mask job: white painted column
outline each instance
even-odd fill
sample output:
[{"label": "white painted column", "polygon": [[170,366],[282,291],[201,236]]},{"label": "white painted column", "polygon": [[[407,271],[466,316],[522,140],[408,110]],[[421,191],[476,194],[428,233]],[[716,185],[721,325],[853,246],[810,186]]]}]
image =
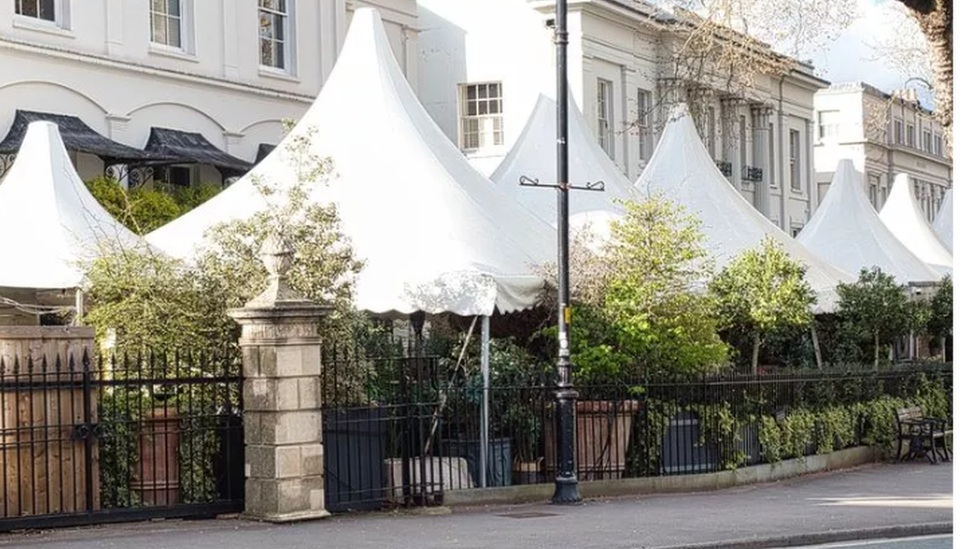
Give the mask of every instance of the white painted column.
[{"label": "white painted column", "polygon": [[106,52],[109,57],[120,57],[124,56],[124,41],[125,33],[124,10],[124,4],[123,0],[106,0]]}]

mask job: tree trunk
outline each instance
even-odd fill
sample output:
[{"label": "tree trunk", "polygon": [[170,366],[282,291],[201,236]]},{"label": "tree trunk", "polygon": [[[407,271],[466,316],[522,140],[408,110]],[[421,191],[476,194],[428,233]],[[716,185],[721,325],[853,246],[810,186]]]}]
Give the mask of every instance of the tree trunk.
[{"label": "tree trunk", "polygon": [[761,341],[760,334],[757,332],[754,337],[754,343],[751,363],[752,373],[754,375],[758,373],[758,359]]},{"label": "tree trunk", "polygon": [[951,160],[953,156],[953,35],[952,21],[953,13],[952,7],[953,0],[898,0],[907,7],[910,14],[917,23],[928,44],[936,103],[936,117],[944,129],[944,133],[946,156]]},{"label": "tree trunk", "polygon": [[879,332],[876,331],[874,335],[875,342],[874,365],[874,369],[876,372],[879,368],[879,357],[880,349]]}]

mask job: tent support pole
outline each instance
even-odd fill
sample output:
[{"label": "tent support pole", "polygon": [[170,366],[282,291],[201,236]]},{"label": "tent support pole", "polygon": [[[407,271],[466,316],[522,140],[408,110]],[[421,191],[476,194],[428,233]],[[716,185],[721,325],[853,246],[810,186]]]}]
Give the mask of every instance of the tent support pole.
[{"label": "tent support pole", "polygon": [[811,324],[811,334],[817,368],[822,370],[822,358],[820,346],[818,337],[816,329],[816,320]]},{"label": "tent support pole", "polygon": [[490,380],[489,348],[490,338],[490,315],[483,315],[481,322],[481,371],[483,383],[482,396],[480,450],[479,479],[481,488],[487,488],[488,447],[489,441],[489,414]]}]

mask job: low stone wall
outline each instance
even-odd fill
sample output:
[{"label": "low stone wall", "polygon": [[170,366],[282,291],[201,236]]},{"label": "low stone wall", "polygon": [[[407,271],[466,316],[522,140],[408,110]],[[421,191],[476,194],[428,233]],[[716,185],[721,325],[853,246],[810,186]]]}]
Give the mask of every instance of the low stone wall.
[{"label": "low stone wall", "polygon": [[[786,460],[773,464],[766,464],[713,473],[590,481],[580,482],[580,491],[584,498],[593,498],[680,492],[693,492],[724,489],[744,485],[771,482],[813,473],[848,468],[878,461],[882,453],[875,447],[856,447],[827,454],[808,456],[804,458]],[[549,500],[554,492],[554,483],[532,485],[521,485],[481,489],[449,491],[445,493],[444,504],[450,506],[524,503]]]}]

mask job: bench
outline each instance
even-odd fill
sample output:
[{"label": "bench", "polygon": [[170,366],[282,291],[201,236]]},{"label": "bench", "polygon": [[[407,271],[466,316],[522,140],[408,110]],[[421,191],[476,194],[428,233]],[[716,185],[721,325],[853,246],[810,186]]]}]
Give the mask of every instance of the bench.
[{"label": "bench", "polygon": [[[943,419],[924,417],[919,406],[901,408],[896,410],[898,450],[897,456],[904,460],[909,460],[925,456],[932,463],[951,460],[951,452],[946,442],[946,437],[952,434],[952,430],[947,428],[947,420]],[[902,456],[903,443],[907,441],[909,445],[907,454]]]}]

